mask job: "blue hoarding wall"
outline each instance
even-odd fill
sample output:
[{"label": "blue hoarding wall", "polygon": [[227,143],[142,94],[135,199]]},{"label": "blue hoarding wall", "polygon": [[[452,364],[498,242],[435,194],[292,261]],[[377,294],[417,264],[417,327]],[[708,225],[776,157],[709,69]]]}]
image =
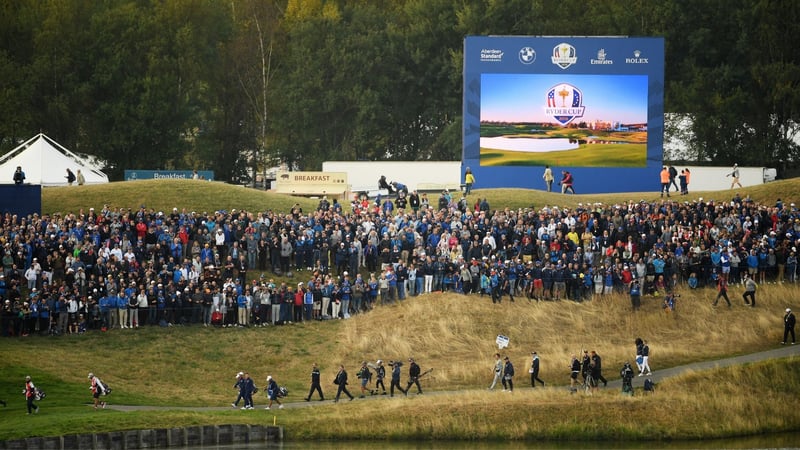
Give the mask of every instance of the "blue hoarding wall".
[{"label": "blue hoarding wall", "polygon": [[471,36],[464,41],[463,134],[462,172],[469,166],[476,178],[476,188],[514,187],[518,188],[547,189],[542,176],[546,165],[550,166],[555,177],[553,191],[557,190],[562,171],[569,171],[575,179],[574,187],[577,193],[658,191],[663,155],[664,38],[582,37]]},{"label": "blue hoarding wall", "polygon": [[[124,170],[124,180],[127,181],[143,180],[158,179],[193,179],[194,171],[174,170]],[[214,177],[214,171],[197,171],[198,176],[200,179],[213,181]]]},{"label": "blue hoarding wall", "polygon": [[34,213],[41,214],[41,185],[23,184],[24,185],[6,184],[0,185],[0,213],[4,214],[7,213],[15,214],[19,217],[31,215]]}]

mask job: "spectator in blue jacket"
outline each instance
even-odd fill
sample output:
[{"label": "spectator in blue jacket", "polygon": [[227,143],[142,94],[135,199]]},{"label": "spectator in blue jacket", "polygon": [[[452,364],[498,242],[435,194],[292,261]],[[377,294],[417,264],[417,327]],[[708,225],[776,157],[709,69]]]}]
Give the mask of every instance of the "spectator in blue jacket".
[{"label": "spectator in blue jacket", "polygon": [[503,391],[509,390],[513,392],[513,385],[514,367],[507,355],[504,359],[504,365],[502,382],[503,386]]},{"label": "spectator in blue jacket", "polygon": [[273,402],[277,402],[279,406],[278,408],[282,410],[284,406],[281,403],[279,399],[280,395],[280,389],[278,385],[275,381],[270,374],[267,378],[267,393],[269,400],[269,404],[264,408],[268,410],[272,408]]}]

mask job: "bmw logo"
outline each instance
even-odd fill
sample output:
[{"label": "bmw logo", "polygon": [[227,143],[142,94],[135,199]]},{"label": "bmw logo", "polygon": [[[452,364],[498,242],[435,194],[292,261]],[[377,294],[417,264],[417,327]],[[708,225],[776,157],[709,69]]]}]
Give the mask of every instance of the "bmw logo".
[{"label": "bmw logo", "polygon": [[535,61],[536,57],[536,53],[534,49],[530,47],[523,47],[519,52],[519,59],[521,63],[526,64],[531,64]]}]

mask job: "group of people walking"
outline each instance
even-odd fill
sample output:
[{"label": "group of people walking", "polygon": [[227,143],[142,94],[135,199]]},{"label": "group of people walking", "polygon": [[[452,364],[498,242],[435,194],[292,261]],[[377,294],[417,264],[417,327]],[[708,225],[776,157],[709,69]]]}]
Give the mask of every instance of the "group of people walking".
[{"label": "group of people walking", "polygon": [[[493,391],[499,380],[503,387],[502,392],[513,392],[514,387],[513,380],[515,373],[513,364],[510,360],[509,355],[502,358],[499,353],[495,353],[495,362],[492,367],[493,379],[491,384],[488,389]],[[531,387],[535,388],[538,381],[544,388],[545,382],[539,378],[540,364],[540,359],[537,352],[535,351],[531,353],[531,359],[529,372],[531,383]]]},{"label": "group of people walking", "polygon": [[[386,395],[387,391],[384,381],[387,372],[383,360],[378,359],[375,364],[363,362],[355,377],[359,380],[360,392],[360,398],[364,398],[367,393],[374,395]],[[394,397],[395,389],[407,396],[412,386],[416,385],[418,394],[422,394],[420,379],[433,370],[423,371],[413,358],[409,358],[408,382],[405,388],[401,387],[401,368],[404,364],[400,361],[389,361],[388,365],[391,369],[391,382],[389,392],[389,397]],[[258,390],[248,372],[238,372],[234,388],[239,389],[239,395],[230,406],[238,407],[239,401],[244,400],[244,406],[240,409],[253,409],[253,395]],[[345,367],[342,363],[331,383],[337,386],[334,402],[338,402],[343,395],[351,401],[356,397],[349,391],[350,377]],[[317,363],[313,363],[310,375],[310,386],[308,394],[303,398],[307,402],[311,401],[314,394],[318,395],[319,402],[325,400],[321,379],[321,371]],[[286,394],[285,388],[280,388],[272,377],[267,376],[267,395],[270,403],[264,408],[270,410],[274,401],[280,409],[284,408],[279,399]],[[369,388],[374,375],[375,379],[374,388]]]},{"label": "group of people walking", "polygon": [[[259,390],[254,381],[248,372],[238,372],[236,375],[236,381],[233,387],[238,390],[238,395],[235,401],[230,405],[234,408],[237,408],[241,400],[243,402],[242,410],[254,410],[254,404],[253,397]],[[270,410],[275,402],[279,409],[283,409],[283,405],[279,399],[285,395],[285,388],[279,387],[277,383],[270,374],[266,379],[266,392],[269,402],[265,409]]]},{"label": "group of people walking", "polygon": [[[27,414],[37,414],[41,408],[36,402],[45,398],[46,396],[45,392],[34,384],[31,375],[26,375],[24,382],[24,387],[22,392],[26,400]],[[91,372],[87,375],[90,382],[89,388],[92,394],[92,403],[95,410],[100,409],[105,409],[107,403],[101,400],[101,396],[108,395],[112,390],[93,373]],[[3,407],[7,406],[6,400],[0,400]]]},{"label": "group of people walking", "polygon": [[[665,195],[669,197],[670,188],[674,186],[675,190],[676,191],[680,190],[681,195],[688,195],[688,186],[690,181],[691,171],[687,168],[680,171],[680,176],[675,166],[663,166],[659,175],[661,186],[661,198]],[[676,182],[676,178],[680,181],[680,188]]]},{"label": "group of people walking", "polygon": [[[388,394],[384,382],[386,371],[383,361],[379,359],[374,365],[364,361],[356,375],[359,380],[361,392],[359,398],[364,398],[367,393],[384,395]],[[391,369],[391,382],[389,392],[389,397],[394,397],[395,388],[406,397],[412,386],[416,385],[418,395],[423,393],[419,379],[430,373],[432,369],[422,372],[420,367],[413,358],[409,358],[408,382],[405,388],[401,387],[401,370],[403,363],[399,360],[387,362]],[[347,389],[348,381],[348,374],[343,363],[339,368],[333,382],[338,387],[334,402],[338,402],[343,394],[351,401],[355,398]],[[320,401],[324,400],[319,381],[318,372],[316,378],[312,370],[312,384],[308,395],[305,400],[309,401],[315,391],[319,391]],[[375,369],[375,385],[373,390],[368,388],[373,376],[371,369]]]}]

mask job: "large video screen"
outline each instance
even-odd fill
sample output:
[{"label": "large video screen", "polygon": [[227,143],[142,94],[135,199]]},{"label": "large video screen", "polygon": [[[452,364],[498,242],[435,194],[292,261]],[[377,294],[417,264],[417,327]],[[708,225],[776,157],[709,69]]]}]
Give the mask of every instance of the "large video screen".
[{"label": "large video screen", "polygon": [[469,168],[476,177],[476,187],[517,187],[545,189],[541,176],[546,165],[551,167],[556,177],[565,170],[573,174],[577,192],[627,192],[657,189],[663,151],[663,40],[659,38],[596,38],[468,37],[465,41],[464,72],[464,112],[463,169]]},{"label": "large video screen", "polygon": [[481,80],[480,164],[490,166],[507,165],[593,167],[645,167],[647,154],[647,77],[639,75],[575,75],[483,74]]}]

